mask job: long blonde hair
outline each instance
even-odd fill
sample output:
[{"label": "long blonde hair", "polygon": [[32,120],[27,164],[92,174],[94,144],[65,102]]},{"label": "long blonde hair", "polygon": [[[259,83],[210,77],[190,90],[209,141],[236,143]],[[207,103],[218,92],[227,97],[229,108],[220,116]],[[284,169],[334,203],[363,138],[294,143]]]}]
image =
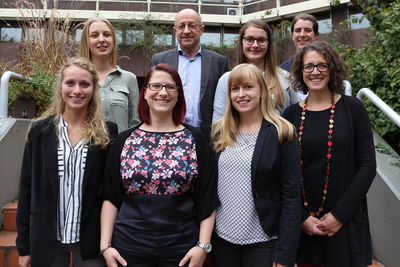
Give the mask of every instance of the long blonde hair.
[{"label": "long blonde hair", "polygon": [[61,117],[65,110],[65,106],[66,104],[62,97],[61,89],[64,76],[64,71],[71,66],[75,66],[89,72],[93,78],[93,86],[94,88],[92,98],[89,102],[87,112],[82,131],[82,136],[86,143],[90,143],[94,145],[98,145],[103,147],[107,145],[110,141],[107,129],[103,118],[102,117],[100,97],[98,82],[99,79],[94,65],[87,59],[79,57],[75,57],[68,60],[61,68],[58,73],[57,80],[55,87],[55,91],[50,104],[48,108],[39,119],[43,119],[54,116],[53,120],[56,127],[57,128]]},{"label": "long blonde hair", "polygon": [[79,45],[78,56],[81,57],[91,60],[92,60],[89,45],[89,29],[90,25],[94,22],[102,22],[106,23],[109,28],[112,35],[113,43],[114,43],[113,52],[110,58],[110,62],[114,68],[116,67],[117,59],[117,46],[115,29],[114,28],[110,21],[104,18],[100,17],[92,17],[94,18],[89,18],[84,24],[84,26],[82,30],[81,40]]},{"label": "long blonde hair", "polygon": [[232,106],[231,99],[231,88],[232,84],[242,84],[248,81],[257,81],[260,87],[261,98],[260,105],[261,114],[263,118],[273,124],[277,130],[279,143],[282,143],[284,139],[292,140],[294,133],[294,126],[289,122],[280,116],[276,111],[274,107],[270,96],[268,92],[269,90],[262,74],[256,66],[247,63],[236,66],[232,71],[228,80],[227,102],[224,116],[212,125],[212,140],[214,144],[214,149],[216,153],[224,150],[226,146],[233,146],[236,141],[238,129],[240,122],[239,112]]},{"label": "long blonde hair", "polygon": [[263,20],[255,19],[247,22],[242,26],[239,32],[239,39],[240,37],[238,52],[238,65],[243,63],[247,63],[247,59],[244,53],[243,45],[243,41],[245,34],[246,30],[251,26],[258,28],[265,31],[267,35],[268,40],[268,44],[265,56],[264,57],[264,64],[265,78],[267,85],[269,89],[268,91],[273,100],[273,104],[275,108],[283,107],[285,103],[284,89],[281,84],[279,78],[277,74],[279,72],[284,78],[285,76],[282,71],[277,65],[275,57],[274,45],[273,40],[273,35],[271,29],[267,23]]}]

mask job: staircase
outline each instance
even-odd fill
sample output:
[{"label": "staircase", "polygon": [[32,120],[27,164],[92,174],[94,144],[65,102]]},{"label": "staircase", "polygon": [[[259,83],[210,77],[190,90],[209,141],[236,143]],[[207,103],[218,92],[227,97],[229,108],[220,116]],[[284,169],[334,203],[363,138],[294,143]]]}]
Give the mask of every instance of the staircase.
[{"label": "staircase", "polygon": [[[2,231],[0,231],[0,267],[18,267],[18,253],[16,247],[15,241],[17,236],[16,227],[16,217],[18,202],[16,201],[3,208],[4,215],[3,226],[4,227]],[[204,263],[204,267],[211,267],[212,265],[209,255]],[[372,265],[368,267],[385,267],[374,260]]]},{"label": "staircase", "polygon": [[3,230],[0,231],[0,267],[18,267],[18,253],[16,247],[15,241],[17,236],[16,227],[17,200],[3,208],[4,215],[3,226]]}]

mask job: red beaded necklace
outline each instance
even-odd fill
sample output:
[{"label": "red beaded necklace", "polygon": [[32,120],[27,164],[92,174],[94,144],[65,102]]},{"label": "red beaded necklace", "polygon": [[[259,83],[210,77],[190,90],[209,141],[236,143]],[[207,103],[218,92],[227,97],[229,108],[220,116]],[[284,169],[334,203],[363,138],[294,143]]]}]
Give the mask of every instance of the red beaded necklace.
[{"label": "red beaded necklace", "polygon": [[323,210],[324,203],[325,203],[328,190],[330,168],[331,150],[333,145],[332,140],[334,117],[334,111],[335,107],[334,100],[334,95],[332,92],[331,97],[330,116],[329,120],[328,139],[327,144],[328,146],[326,158],[327,165],[326,172],[325,183],[323,189],[323,193],[321,206],[319,207],[318,211],[311,211],[310,208],[309,202],[306,197],[306,191],[304,187],[303,167],[302,154],[302,140],[304,125],[306,110],[307,110],[308,96],[305,100],[304,107],[302,108],[301,119],[298,136],[298,144],[300,164],[301,186],[301,191],[303,199],[303,203],[309,212],[311,216],[319,216]]}]

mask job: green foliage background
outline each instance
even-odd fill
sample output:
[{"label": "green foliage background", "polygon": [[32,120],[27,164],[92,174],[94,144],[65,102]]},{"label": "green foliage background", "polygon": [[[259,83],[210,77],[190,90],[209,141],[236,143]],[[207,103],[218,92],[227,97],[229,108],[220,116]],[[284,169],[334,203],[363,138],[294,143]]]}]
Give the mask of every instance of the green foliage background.
[{"label": "green foliage background", "polygon": [[[400,1],[356,0],[355,2],[361,9],[371,24],[370,31],[367,38],[371,41],[363,44],[362,49],[356,49],[350,46],[344,45],[338,45],[338,48],[346,61],[351,71],[351,76],[350,78],[353,88],[357,91],[365,87],[369,88],[394,110],[400,114],[400,7]],[[375,130],[388,141],[393,148],[399,153],[400,149],[400,129],[369,101],[366,101],[366,106],[372,123]]]}]

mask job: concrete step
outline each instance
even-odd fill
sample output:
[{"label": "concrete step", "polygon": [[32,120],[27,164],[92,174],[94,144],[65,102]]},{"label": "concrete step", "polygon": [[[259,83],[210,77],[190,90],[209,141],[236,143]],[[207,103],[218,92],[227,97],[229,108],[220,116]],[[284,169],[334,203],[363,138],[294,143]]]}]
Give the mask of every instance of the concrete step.
[{"label": "concrete step", "polygon": [[14,202],[10,204],[3,208],[4,215],[3,226],[3,230],[8,231],[15,231],[17,230],[16,225],[16,217],[18,205],[18,201],[14,201]]}]

